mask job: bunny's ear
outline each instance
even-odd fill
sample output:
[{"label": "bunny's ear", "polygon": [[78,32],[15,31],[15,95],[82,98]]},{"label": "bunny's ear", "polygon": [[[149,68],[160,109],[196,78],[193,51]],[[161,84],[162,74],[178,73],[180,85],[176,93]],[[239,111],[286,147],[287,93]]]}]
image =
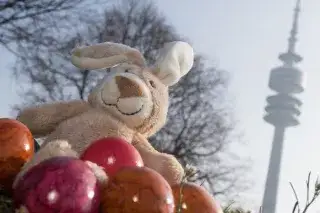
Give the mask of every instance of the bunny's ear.
[{"label": "bunny's ear", "polygon": [[109,68],[121,63],[132,63],[141,67],[145,67],[145,60],[142,54],[138,50],[122,44],[109,42],[108,42],[98,44],[89,46],[79,47],[76,48],[71,51],[71,62],[77,67],[83,69],[96,69]]},{"label": "bunny's ear", "polygon": [[165,44],[163,48],[159,52],[159,57],[156,62],[154,70],[155,75],[162,81],[162,83],[168,86],[172,86],[180,80],[180,78],[187,74],[191,69],[193,65],[194,58],[194,54],[193,49],[188,43],[179,41],[175,41],[177,42],[172,42]]}]

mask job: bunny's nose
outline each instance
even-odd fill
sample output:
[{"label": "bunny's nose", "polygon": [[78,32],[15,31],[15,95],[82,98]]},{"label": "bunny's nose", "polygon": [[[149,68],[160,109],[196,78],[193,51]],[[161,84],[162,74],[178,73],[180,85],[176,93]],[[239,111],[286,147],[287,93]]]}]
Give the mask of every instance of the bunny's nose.
[{"label": "bunny's nose", "polygon": [[116,76],[115,79],[116,79],[116,83],[120,92],[120,98],[139,97],[143,97],[143,91],[140,85],[136,82],[126,77],[122,76]]}]

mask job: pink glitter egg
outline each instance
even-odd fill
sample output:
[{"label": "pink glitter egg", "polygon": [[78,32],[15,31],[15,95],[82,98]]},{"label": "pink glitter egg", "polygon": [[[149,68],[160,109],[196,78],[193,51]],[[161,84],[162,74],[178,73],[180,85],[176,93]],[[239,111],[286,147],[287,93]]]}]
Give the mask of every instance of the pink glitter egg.
[{"label": "pink glitter egg", "polygon": [[79,159],[68,157],[55,157],[44,161],[33,167],[20,179],[14,191],[14,201],[16,209],[16,212],[27,213],[99,213],[100,197],[100,191],[97,179],[89,166]]},{"label": "pink glitter egg", "polygon": [[143,167],[144,165],[143,161],[140,154],[133,145],[124,140],[120,138],[112,137],[103,138],[93,142],[90,146],[86,148],[86,149],[79,158],[85,161],[90,161],[100,166],[105,170],[106,174],[110,177],[114,176],[119,170],[125,167]]}]

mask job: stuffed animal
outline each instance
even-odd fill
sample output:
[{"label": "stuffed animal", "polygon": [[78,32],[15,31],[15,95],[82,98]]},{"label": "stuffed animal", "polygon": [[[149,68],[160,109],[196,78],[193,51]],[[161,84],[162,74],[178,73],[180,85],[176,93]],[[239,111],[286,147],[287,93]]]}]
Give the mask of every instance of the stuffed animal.
[{"label": "stuffed animal", "polygon": [[[17,118],[29,128],[35,137],[46,137],[40,149],[30,161],[26,163],[16,180],[23,175],[27,169],[45,159],[55,156],[72,156],[77,157],[91,142],[104,137],[120,137],[131,143],[139,152],[146,166],[153,169],[159,173],[171,184],[176,184],[180,182],[184,174],[184,170],[174,156],[159,152],[153,148],[147,139],[161,129],[165,123],[169,104],[168,99],[168,87],[178,82],[180,78],[189,72],[193,65],[194,55],[192,47],[187,43],[178,41],[165,44],[159,52],[158,59],[153,67],[148,67],[143,56],[138,50],[122,44],[107,42],[89,46],[78,47],[71,51],[71,60],[74,66],[84,70],[101,70],[108,71],[106,75],[90,93],[87,101],[78,100],[44,104],[22,110]],[[97,175],[103,179],[101,171],[97,171]],[[90,163],[91,167],[98,168]]]}]

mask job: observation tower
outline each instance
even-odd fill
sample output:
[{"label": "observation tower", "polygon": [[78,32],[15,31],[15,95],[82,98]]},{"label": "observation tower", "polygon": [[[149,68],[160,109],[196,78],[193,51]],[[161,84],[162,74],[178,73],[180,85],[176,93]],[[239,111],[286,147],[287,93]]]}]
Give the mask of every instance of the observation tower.
[{"label": "observation tower", "polygon": [[276,209],[278,189],[282,155],[283,149],[284,137],[286,128],[299,125],[299,121],[298,118],[301,112],[300,109],[302,102],[295,96],[304,91],[303,77],[304,73],[294,65],[302,61],[302,57],[294,51],[297,39],[298,21],[300,10],[300,0],[297,0],[295,9],[294,10],[293,23],[288,42],[288,47],[287,52],[280,54],[278,58],[284,63],[282,65],[271,70],[268,87],[276,93],[267,97],[267,105],[265,108],[266,114],[263,119],[268,123],[274,126],[274,134],[268,169],[262,207],[262,213],[275,213]]}]

